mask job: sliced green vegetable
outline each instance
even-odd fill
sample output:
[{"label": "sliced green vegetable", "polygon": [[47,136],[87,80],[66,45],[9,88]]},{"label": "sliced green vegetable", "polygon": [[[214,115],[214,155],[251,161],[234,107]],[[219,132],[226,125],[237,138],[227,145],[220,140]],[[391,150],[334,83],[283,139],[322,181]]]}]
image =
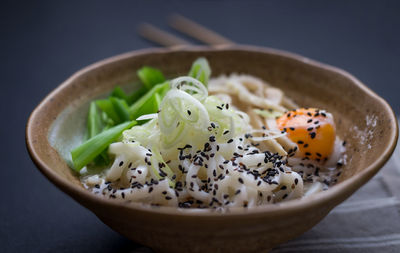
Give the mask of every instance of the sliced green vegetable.
[{"label": "sliced green vegetable", "polygon": [[149,90],[155,85],[158,84],[163,83],[165,80],[164,76],[160,70],[153,68],[145,66],[136,71],[145,88],[146,87],[148,91]]},{"label": "sliced green vegetable", "polygon": [[114,108],[114,110],[117,114],[121,122],[129,121],[130,120],[129,107],[125,100],[114,97],[110,97],[109,99],[112,104]]},{"label": "sliced green vegetable", "polygon": [[129,95],[128,100],[128,104],[130,105],[135,102],[147,92],[149,90],[145,87],[143,86],[141,87],[137,90],[133,92],[133,93]]},{"label": "sliced green vegetable", "polygon": [[99,134],[88,140],[76,148],[71,151],[71,155],[74,167],[74,169],[78,172],[85,166],[91,162],[106,149],[112,142],[116,141],[123,131],[136,125],[136,121],[130,121],[132,122],[127,122],[113,127]]},{"label": "sliced green vegetable", "polygon": [[162,98],[165,94],[169,88],[169,82],[164,82],[166,83],[159,84],[155,86],[143,96],[133,104],[131,106],[129,109],[131,119],[135,119],[142,115],[146,114],[155,113],[157,112],[159,108],[159,104]]},{"label": "sliced green vegetable", "polygon": [[126,101],[127,102],[129,102],[130,96],[127,95],[120,86],[116,86],[118,87],[115,87],[110,96],[122,99]]},{"label": "sliced green vegetable", "polygon": [[192,64],[191,69],[189,73],[189,76],[194,78],[198,80],[203,83],[206,87],[208,86],[208,82],[211,74],[211,70],[208,62],[205,58],[201,57],[202,58],[199,58]]},{"label": "sliced green vegetable", "polygon": [[87,126],[88,128],[88,139],[92,138],[100,132],[101,132],[102,125],[101,124],[101,115],[97,108],[96,104],[94,101],[90,103]]},{"label": "sliced green vegetable", "polygon": [[154,108],[157,112],[160,107],[162,99],[162,95],[161,95],[158,93],[156,93],[154,99],[154,107],[156,108]]},{"label": "sliced green vegetable", "polygon": [[110,128],[114,125],[114,121],[110,118],[107,115],[103,110],[101,113],[101,121],[102,121],[104,125],[102,131],[104,131]]},{"label": "sliced green vegetable", "polygon": [[93,160],[95,165],[98,166],[104,166],[109,164],[110,163],[110,159],[108,155],[106,150],[104,150],[101,154],[94,158],[94,160]]},{"label": "sliced green vegetable", "polygon": [[[88,139],[92,138],[106,129],[104,128],[109,126],[105,125],[107,124],[108,119],[105,113],[99,111],[95,102],[96,101],[92,101],[90,105],[88,117],[88,125],[87,123],[88,129],[87,137]],[[110,161],[110,160],[106,152],[104,151],[98,156],[94,159],[95,164],[99,166],[103,165],[107,165]]]},{"label": "sliced green vegetable", "polygon": [[106,115],[115,123],[113,124],[117,124],[122,121],[121,120],[116,112],[112,103],[109,99],[104,99],[100,100],[96,100],[96,104],[102,111],[106,113]]}]

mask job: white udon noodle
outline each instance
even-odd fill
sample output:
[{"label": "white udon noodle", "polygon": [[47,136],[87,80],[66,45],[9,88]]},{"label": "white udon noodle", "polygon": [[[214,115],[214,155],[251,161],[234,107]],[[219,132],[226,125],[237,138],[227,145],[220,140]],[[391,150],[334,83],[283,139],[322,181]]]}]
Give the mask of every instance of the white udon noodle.
[{"label": "white udon noodle", "polygon": [[[215,208],[223,210],[234,207],[250,207],[290,200],[321,191],[323,187],[320,182],[315,182],[305,194],[302,176],[286,165],[288,153],[297,151],[297,145],[278,130],[274,120],[265,119],[254,112],[254,108],[260,108],[271,111],[282,113],[288,110],[297,108],[296,104],[285,96],[282,91],[257,78],[247,75],[233,75],[210,79],[208,90],[209,94],[217,97],[235,109],[248,126],[247,133],[236,136],[229,136],[230,140],[207,142],[207,148],[200,148],[187,140],[176,151],[161,151],[163,161],[157,160],[157,155],[145,141],[139,143],[127,138],[110,145],[108,152],[116,157],[111,167],[102,174],[87,176],[82,177],[83,184],[95,193],[112,198],[156,205],[205,208]],[[172,188],[168,179],[157,180],[156,171],[164,173],[163,168],[167,164],[173,173],[176,185]],[[157,121],[157,115],[149,115],[150,119]]]}]

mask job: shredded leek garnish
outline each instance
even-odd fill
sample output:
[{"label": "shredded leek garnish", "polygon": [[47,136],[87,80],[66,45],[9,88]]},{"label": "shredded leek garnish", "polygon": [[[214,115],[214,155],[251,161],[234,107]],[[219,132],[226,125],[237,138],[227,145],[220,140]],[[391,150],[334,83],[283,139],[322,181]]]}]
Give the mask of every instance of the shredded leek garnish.
[{"label": "shredded leek garnish", "polygon": [[160,71],[157,69],[145,66],[146,67],[143,67],[137,71],[137,74],[146,89],[149,90],[155,85],[165,82],[165,80],[164,76],[161,71]]},{"label": "shredded leek garnish", "polygon": [[202,57],[203,58],[198,58],[192,65],[191,69],[189,73],[189,76],[194,78],[200,81],[206,87],[208,86],[208,82],[211,75],[211,69],[206,59]]}]

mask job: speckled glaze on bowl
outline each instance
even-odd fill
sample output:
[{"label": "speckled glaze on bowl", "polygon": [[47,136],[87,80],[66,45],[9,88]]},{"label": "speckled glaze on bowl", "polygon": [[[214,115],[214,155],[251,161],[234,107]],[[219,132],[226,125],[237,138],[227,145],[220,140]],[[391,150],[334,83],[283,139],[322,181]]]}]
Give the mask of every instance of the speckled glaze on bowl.
[{"label": "speckled glaze on bowl", "polygon": [[[28,121],[26,132],[26,143],[32,159],[42,173],[53,183],[81,204],[92,211],[106,224],[116,231],[136,242],[146,245],[159,252],[265,252],[281,243],[293,238],[310,229],[328,214],[330,210],[347,198],[372,177],[383,165],[393,152],[397,139],[397,122],[389,105],[382,99],[351,75],[342,70],[319,63],[297,55],[276,50],[249,46],[222,46],[217,48],[201,47],[191,47],[176,49],[152,49],[136,51],[117,56],[94,64],[76,73],[47,96],[32,113]],[[300,105],[323,108],[333,113],[336,121],[338,134],[347,142],[348,162],[337,184],[326,191],[304,199],[249,209],[234,210],[225,214],[210,212],[196,212],[165,207],[151,208],[135,203],[120,202],[101,198],[85,190],[77,177],[58,153],[51,145],[49,140],[53,140],[53,146],[71,145],[71,136],[80,136],[84,128],[84,117],[89,101],[110,91],[114,85],[136,80],[136,70],[145,64],[159,68],[169,76],[176,76],[187,72],[193,60],[200,56],[207,56],[213,71],[213,76],[233,72],[250,74],[261,78],[282,89]],[[59,121],[74,127],[62,128]]]}]

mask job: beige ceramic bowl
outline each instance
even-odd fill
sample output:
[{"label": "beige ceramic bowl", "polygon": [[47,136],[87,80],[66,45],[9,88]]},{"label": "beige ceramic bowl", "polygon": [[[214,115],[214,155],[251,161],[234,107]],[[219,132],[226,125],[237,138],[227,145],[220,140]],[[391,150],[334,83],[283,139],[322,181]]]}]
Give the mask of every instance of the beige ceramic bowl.
[{"label": "beige ceramic bowl", "polygon": [[[72,76],[47,96],[30,115],[26,131],[26,143],[32,159],[42,173],[53,183],[81,204],[92,211],[106,224],[116,231],[138,243],[148,246],[159,252],[266,252],[277,245],[295,237],[310,229],[328,214],[330,210],[347,198],[370,179],[383,165],[391,155],[397,141],[397,122],[391,108],[387,103],[350,74],[342,70],[319,63],[297,55],[271,49],[243,46],[227,46],[216,48],[195,47],[176,49],[155,49],[135,51],[107,59],[85,68]],[[108,93],[117,84],[124,84],[136,81],[136,70],[145,64],[159,68],[169,76],[173,77],[187,73],[193,60],[204,55],[209,60],[214,76],[233,72],[250,74],[261,78],[282,89],[300,105],[323,108],[333,113],[336,121],[339,136],[346,140],[348,161],[338,183],[327,191],[300,200],[248,209],[237,210],[224,214],[212,212],[197,212],[167,208],[151,208],[133,203],[125,203],[101,198],[90,193],[82,187],[78,178],[71,170],[62,157],[83,134],[85,127],[85,118],[88,108],[88,101]],[[59,150],[60,155],[52,146]]]}]

